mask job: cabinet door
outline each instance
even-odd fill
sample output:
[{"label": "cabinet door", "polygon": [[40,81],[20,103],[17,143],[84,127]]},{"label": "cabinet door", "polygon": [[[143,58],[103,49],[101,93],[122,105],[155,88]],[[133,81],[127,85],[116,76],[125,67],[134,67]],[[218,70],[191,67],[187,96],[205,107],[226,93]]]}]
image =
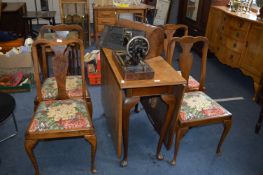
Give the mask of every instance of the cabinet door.
[{"label": "cabinet door", "polygon": [[259,78],[263,72],[263,54],[262,50],[263,46],[263,26],[256,25],[252,25],[251,29],[248,35],[247,42],[247,48],[245,53],[241,61],[241,67],[247,71],[254,77]]},{"label": "cabinet door", "polygon": [[212,52],[216,52],[218,44],[219,46],[220,44],[219,40],[219,36],[221,33],[220,28],[219,30],[221,23],[222,25],[223,15],[224,15],[222,11],[214,8],[211,8],[210,11],[207,25],[206,32],[206,36],[209,40],[209,47]]}]

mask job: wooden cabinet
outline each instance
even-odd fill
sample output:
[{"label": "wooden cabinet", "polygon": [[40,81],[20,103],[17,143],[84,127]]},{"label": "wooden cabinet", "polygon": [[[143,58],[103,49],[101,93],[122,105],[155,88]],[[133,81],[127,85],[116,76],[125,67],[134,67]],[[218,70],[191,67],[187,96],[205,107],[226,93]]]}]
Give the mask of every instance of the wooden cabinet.
[{"label": "wooden cabinet", "polygon": [[263,54],[262,50],[263,46],[263,21],[256,21],[256,14],[252,13],[247,15],[248,14],[240,14],[229,12],[227,7],[221,6],[215,6],[211,7],[206,31],[206,36],[209,40],[209,48],[221,62],[235,68],[240,68],[243,73],[247,75],[252,77],[254,81],[254,85],[256,92],[258,88],[261,77],[262,79],[263,69]]},{"label": "wooden cabinet", "polygon": [[113,25],[117,23],[118,17],[120,13],[133,13],[140,14],[144,19],[146,12],[147,8],[149,8],[149,6],[144,4],[140,4],[142,5],[136,6],[132,5],[128,7],[122,8],[118,8],[111,5],[103,6],[95,6],[93,10],[94,14],[94,28],[96,43],[98,43],[98,38],[101,32],[103,32],[104,26],[107,25]]},{"label": "wooden cabinet", "polygon": [[2,6],[0,10],[2,13],[0,15],[0,30],[5,31],[15,32],[21,36],[24,36],[26,32],[25,30],[26,28],[25,23],[23,17],[26,13],[26,4],[22,2],[18,2],[16,3],[2,3]]}]

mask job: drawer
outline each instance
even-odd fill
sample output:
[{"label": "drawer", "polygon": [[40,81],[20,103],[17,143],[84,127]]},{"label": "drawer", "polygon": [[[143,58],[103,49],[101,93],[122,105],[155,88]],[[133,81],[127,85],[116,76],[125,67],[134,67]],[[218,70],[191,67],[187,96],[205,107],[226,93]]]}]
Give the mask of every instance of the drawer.
[{"label": "drawer", "polygon": [[240,18],[230,16],[226,14],[224,14],[222,22],[222,26],[227,27],[231,27],[237,29],[237,30],[248,31],[250,27],[251,23],[251,22],[244,20]]},{"label": "drawer", "polygon": [[98,18],[97,20],[97,24],[100,25],[112,25],[116,24],[116,18],[114,17],[112,18]]},{"label": "drawer", "polygon": [[116,14],[121,13],[127,13],[140,14],[142,15],[144,12],[144,10],[140,10],[132,9],[134,10],[123,9],[119,9],[115,11],[118,13]]},{"label": "drawer", "polygon": [[227,48],[232,50],[233,51],[240,53],[243,51],[244,51],[245,47],[245,43],[229,38],[226,38],[226,36],[223,36],[222,42]]},{"label": "drawer", "polygon": [[101,18],[106,18],[115,17],[116,15],[115,11],[111,10],[103,11],[99,10],[98,13],[98,17]]},{"label": "drawer", "polygon": [[226,60],[224,55],[226,48],[223,46],[217,45],[215,49],[215,53],[214,51],[216,57],[224,64],[226,64]]},{"label": "drawer", "polygon": [[233,39],[241,42],[245,42],[247,34],[247,32],[245,31],[239,30],[232,27],[226,27],[223,31],[224,35],[229,37]]},{"label": "drawer", "polygon": [[224,64],[230,65],[232,67],[238,67],[240,58],[241,56],[241,54],[235,52],[223,46],[217,46],[215,52],[216,57]]},{"label": "drawer", "polygon": [[251,23],[242,19],[234,17],[231,17],[227,23],[228,23],[228,25],[239,30],[245,31],[249,32],[248,31],[250,27]]},{"label": "drawer", "polygon": [[241,54],[234,52],[230,50],[226,49],[225,52],[224,56],[226,61],[226,64],[231,66],[232,67],[237,67],[235,68],[239,67],[239,62],[241,55]]}]

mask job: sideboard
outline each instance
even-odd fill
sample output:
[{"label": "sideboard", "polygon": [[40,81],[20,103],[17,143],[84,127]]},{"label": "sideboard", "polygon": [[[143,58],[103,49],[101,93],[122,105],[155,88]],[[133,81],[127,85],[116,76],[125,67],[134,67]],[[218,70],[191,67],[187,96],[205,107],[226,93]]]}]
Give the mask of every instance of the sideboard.
[{"label": "sideboard", "polygon": [[259,86],[260,81],[263,74],[263,21],[258,21],[255,13],[243,14],[245,13],[232,12],[228,10],[228,7],[222,6],[212,6],[210,10],[206,32],[206,36],[209,40],[209,48],[211,52],[215,54],[219,61],[234,68],[238,68],[246,75],[252,77],[254,82],[255,94],[257,94]]},{"label": "sideboard", "polygon": [[122,13],[127,13],[140,14],[144,20],[145,14],[146,16],[146,11],[148,8],[152,8],[153,7],[145,4],[141,4],[137,6],[133,5],[132,5],[128,7],[116,7],[111,5],[101,6],[94,6],[94,27],[95,37],[96,43],[98,43],[98,39],[101,32],[103,32],[104,26],[107,25],[115,25],[118,20],[119,14]]}]

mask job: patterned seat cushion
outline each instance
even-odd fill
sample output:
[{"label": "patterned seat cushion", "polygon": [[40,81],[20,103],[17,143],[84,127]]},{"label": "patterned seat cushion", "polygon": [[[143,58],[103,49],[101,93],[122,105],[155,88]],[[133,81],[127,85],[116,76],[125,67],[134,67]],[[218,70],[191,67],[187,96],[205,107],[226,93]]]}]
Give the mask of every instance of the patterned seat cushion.
[{"label": "patterned seat cushion", "polygon": [[29,127],[29,132],[41,132],[55,130],[63,130],[82,129],[86,129],[91,127],[90,118],[89,112],[87,110],[85,101],[81,99],[69,99],[67,100],[42,101],[39,105],[36,111],[34,116],[33,121]]},{"label": "patterned seat cushion", "polygon": [[[82,95],[82,81],[81,76],[67,76],[66,81],[66,90],[69,97],[81,97]],[[54,99],[57,97],[58,93],[57,84],[55,78],[56,77],[50,77],[45,80],[42,86],[41,93],[42,91],[42,96],[44,100],[50,99]]]},{"label": "patterned seat cushion", "polygon": [[184,94],[184,96],[181,108],[180,117],[181,121],[185,122],[189,121],[205,119],[212,118],[222,117],[231,115],[231,113],[225,109],[215,101],[208,96],[204,93],[200,91],[195,91],[193,92],[188,92]]},{"label": "patterned seat cushion", "polygon": [[[200,83],[190,75],[189,77],[188,84],[188,91],[195,91],[199,90],[199,87]],[[180,75],[181,75],[181,71],[177,71]]]}]

